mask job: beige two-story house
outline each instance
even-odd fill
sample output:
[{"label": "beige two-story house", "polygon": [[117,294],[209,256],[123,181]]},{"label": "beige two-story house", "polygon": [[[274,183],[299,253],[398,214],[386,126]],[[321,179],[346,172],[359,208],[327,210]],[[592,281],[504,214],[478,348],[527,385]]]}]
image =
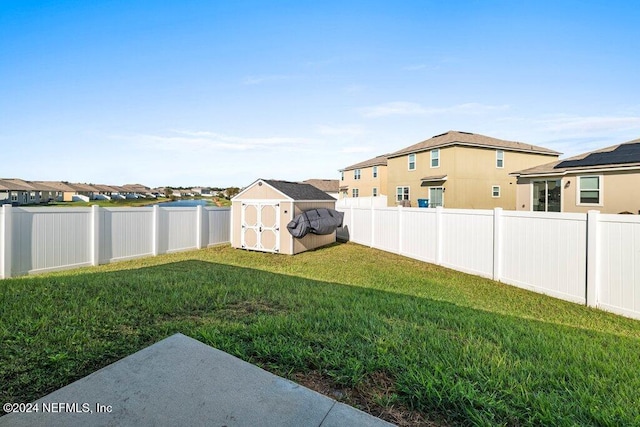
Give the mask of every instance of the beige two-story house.
[{"label": "beige two-story house", "polygon": [[376,197],[382,195],[387,196],[387,155],[381,155],[376,157],[344,168],[340,170],[341,175],[339,187],[340,195],[340,199],[348,197]]},{"label": "beige two-story house", "polygon": [[513,176],[517,177],[517,209],[526,211],[559,212],[577,212],[582,213],[592,210],[598,210],[603,213],[640,213],[640,138],[631,141],[535,167],[514,172]]},{"label": "beige two-story house", "polygon": [[509,141],[467,132],[449,131],[387,155],[387,187],[389,192],[388,205],[393,206],[400,204],[413,207],[434,207],[441,206],[449,208],[474,209],[490,209],[498,207],[512,210],[516,210],[516,179],[508,173],[544,164],[557,159],[560,153],[550,149],[520,142]]}]

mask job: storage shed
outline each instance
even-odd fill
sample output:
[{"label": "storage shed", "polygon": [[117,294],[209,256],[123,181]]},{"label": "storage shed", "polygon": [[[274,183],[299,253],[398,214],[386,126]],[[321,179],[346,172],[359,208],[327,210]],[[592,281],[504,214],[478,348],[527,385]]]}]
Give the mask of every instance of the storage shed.
[{"label": "storage shed", "polygon": [[329,244],[336,241],[336,233],[325,235],[308,234],[300,239],[293,237],[287,229],[287,224],[304,211],[320,208],[335,209],[336,199],[319,189],[308,184],[274,180],[258,179],[232,199],[232,225],[231,242],[233,247],[251,250],[287,254],[292,255]]}]

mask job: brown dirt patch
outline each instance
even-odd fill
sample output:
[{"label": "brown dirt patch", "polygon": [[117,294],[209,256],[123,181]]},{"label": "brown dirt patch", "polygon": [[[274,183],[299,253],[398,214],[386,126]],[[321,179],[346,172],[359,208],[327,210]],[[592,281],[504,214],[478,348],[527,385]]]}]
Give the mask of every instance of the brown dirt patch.
[{"label": "brown dirt patch", "polygon": [[394,382],[385,372],[377,372],[371,375],[356,387],[343,387],[337,384],[330,378],[317,371],[313,371],[306,373],[297,373],[293,375],[292,380],[340,402],[353,406],[365,412],[402,427],[411,426],[441,427],[450,425],[437,417],[429,419],[423,414],[396,403],[392,403],[396,396]]}]

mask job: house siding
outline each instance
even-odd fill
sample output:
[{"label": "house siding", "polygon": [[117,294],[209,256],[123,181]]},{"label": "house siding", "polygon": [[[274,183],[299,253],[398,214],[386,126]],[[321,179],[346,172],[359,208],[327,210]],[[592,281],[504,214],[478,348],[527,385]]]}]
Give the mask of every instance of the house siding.
[{"label": "house siding", "polygon": [[340,180],[340,187],[348,187],[347,197],[352,197],[352,189],[357,188],[359,191],[359,197],[368,197],[373,196],[373,189],[374,187],[378,189],[378,195],[388,195],[387,190],[387,171],[388,167],[383,165],[378,165],[378,175],[375,179],[373,176],[373,166],[369,167],[359,168],[361,172],[358,180],[354,179],[354,169],[346,170],[344,172],[344,180]]},{"label": "house siding", "polygon": [[[549,162],[554,156],[504,150],[504,167],[496,168],[496,149],[454,145],[456,146],[440,147],[440,167],[431,168],[431,151],[416,152],[416,170],[408,170],[408,154],[388,159],[388,187],[391,192],[388,202],[389,206],[396,206],[395,187],[409,186],[411,206],[418,207],[417,199],[429,199],[429,186],[444,188],[444,206],[448,208],[481,209],[491,209],[497,207],[516,210],[516,178],[508,175],[510,171],[531,167]],[[422,184],[422,178],[437,175],[447,175],[447,181]],[[500,197],[492,197],[492,186],[500,186]]]},{"label": "house siding", "polygon": [[[623,212],[640,213],[640,173],[636,171],[616,171],[600,172],[595,171],[586,173],[569,173],[561,177],[551,177],[519,178],[517,186],[517,210],[532,211],[531,201],[532,187],[533,181],[562,179],[561,212],[585,213],[591,210],[596,210],[608,214],[615,214]],[[580,205],[577,198],[578,180],[580,176],[602,176],[601,189],[601,205]]]}]

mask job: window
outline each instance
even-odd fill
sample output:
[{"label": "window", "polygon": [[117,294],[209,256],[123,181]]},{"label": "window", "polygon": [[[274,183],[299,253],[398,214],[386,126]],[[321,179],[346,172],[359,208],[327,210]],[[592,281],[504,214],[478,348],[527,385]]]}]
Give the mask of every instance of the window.
[{"label": "window", "polygon": [[359,189],[355,188],[353,189],[352,190],[352,197],[356,198],[359,197]]},{"label": "window", "polygon": [[344,181],[344,171],[341,171],[341,181]]},{"label": "window", "polygon": [[497,150],[496,153],[496,167],[499,168],[503,168],[504,166],[504,151],[502,150]]},{"label": "window", "polygon": [[435,208],[439,206],[444,207],[444,187],[429,187],[429,207]]},{"label": "window", "polygon": [[31,200],[35,200],[36,198],[36,193],[34,192],[30,192],[30,198]]},{"label": "window", "polygon": [[414,152],[413,154],[409,154],[408,159],[408,170],[415,170],[416,168],[416,155]]},{"label": "window", "polygon": [[361,176],[361,170],[359,169],[355,169],[354,172],[354,180],[359,180]]},{"label": "window", "polygon": [[492,197],[495,198],[499,198],[500,196],[500,186],[492,186]]},{"label": "window", "polygon": [[378,189],[375,187],[373,187],[372,191],[372,195],[373,197],[377,197],[378,195]]},{"label": "window", "polygon": [[601,204],[601,193],[600,176],[583,176],[579,178],[579,204]]},{"label": "window", "polygon": [[378,170],[377,166],[374,166],[373,169],[373,178],[377,178],[378,174]]},{"label": "window", "polygon": [[409,188],[408,186],[406,187],[397,187],[396,196],[396,200],[399,202],[410,199],[410,195]]},{"label": "window", "polygon": [[11,201],[16,202],[17,202],[18,198],[18,194],[12,192],[11,195]]},{"label": "window", "polygon": [[545,181],[533,181],[533,194],[532,207],[533,211],[548,212],[561,212],[561,180],[549,180]]},{"label": "window", "polygon": [[435,168],[439,167],[439,149],[433,149],[435,150],[431,150],[430,154],[431,160],[431,168]]}]

